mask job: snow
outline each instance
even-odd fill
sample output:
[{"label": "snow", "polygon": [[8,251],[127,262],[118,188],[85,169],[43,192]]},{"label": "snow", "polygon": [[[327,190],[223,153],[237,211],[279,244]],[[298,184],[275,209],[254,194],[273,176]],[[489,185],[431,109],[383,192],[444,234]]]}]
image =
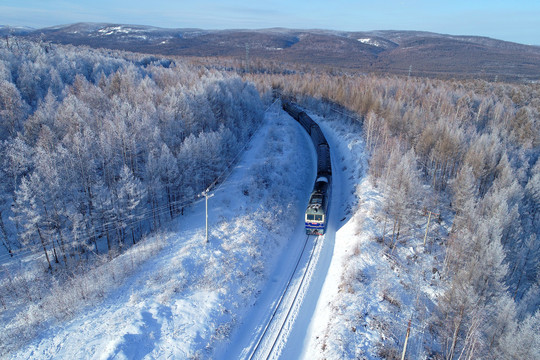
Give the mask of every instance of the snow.
[{"label": "snow", "polygon": [[137,35],[136,33],[140,32],[147,31],[147,29],[139,29],[130,27],[122,26],[109,26],[98,30],[98,35],[102,35],[107,36],[111,35],[124,34],[129,35],[133,38],[145,40],[149,38],[145,35]]},{"label": "snow", "polygon": [[[143,263],[115,290],[107,293],[102,301],[79,311],[71,320],[52,324],[31,343],[13,355],[14,359],[47,359],[51,358],[92,359],[210,358],[215,359],[244,359],[249,357],[265,329],[268,335],[260,340],[260,351],[253,358],[258,358],[274,349],[271,358],[290,359],[310,359],[377,358],[377,346],[390,337],[401,336],[389,333],[388,324],[405,323],[408,319],[407,306],[414,301],[414,292],[403,285],[415,282],[414,274],[424,270],[398,264],[400,258],[419,255],[420,249],[412,244],[397,249],[395,256],[388,253],[375,239],[381,233],[376,217],[382,196],[366,177],[367,161],[358,123],[341,119],[337,121],[310,114],[320,125],[331,147],[333,172],[329,222],[326,235],[319,237],[310,236],[297,271],[291,278],[291,288],[301,290],[283,293],[304,245],[305,236],[303,214],[315,176],[315,154],[310,138],[301,127],[275,104],[266,113],[265,120],[231,174],[212,193],[216,195],[209,199],[210,242],[204,244],[204,198],[185,210],[184,215],[172,222],[160,237],[168,240],[159,253]],[[421,350],[424,325],[419,317],[413,325],[411,345]],[[419,282],[422,292],[433,299],[437,294],[428,282]],[[276,307],[283,294],[282,306]],[[302,283],[303,270],[308,271]]]},{"label": "snow", "polygon": [[[414,226],[415,230],[392,250],[387,242],[381,242],[382,224],[380,209],[384,196],[365,173],[367,169],[367,160],[359,124],[342,118],[337,121],[312,115],[324,132],[331,147],[335,181],[333,199],[343,205],[338,212],[332,214],[336,228],[333,255],[304,340],[303,349],[283,359],[301,358],[306,359],[373,359],[393,357],[402,346],[408,321],[412,319],[411,333],[407,355],[411,358],[428,358],[424,348],[433,348],[433,339],[427,329],[427,318],[433,309],[433,304],[441,293],[440,280],[432,271],[442,261],[440,248],[437,243],[430,240],[425,248],[422,243],[425,230],[425,219],[420,219]],[[431,223],[430,233],[444,233],[448,225]],[[335,195],[336,183],[340,193]],[[336,169],[341,170],[336,177]]]},{"label": "snow", "polygon": [[137,29],[127,28],[122,27],[124,26],[118,26],[114,27],[108,27],[98,30],[99,33],[103,33],[105,35],[110,35],[116,33],[128,33],[138,31]]},{"label": "snow", "polygon": [[[343,176],[342,169],[348,164],[350,149],[340,148],[341,140],[337,138],[335,131],[329,127],[323,118],[310,114],[313,119],[319,123],[331,148],[332,166],[333,171],[332,178],[332,188],[330,208],[330,217],[327,232],[323,240],[319,258],[314,270],[314,275],[309,285],[307,300],[303,305],[291,336],[281,358],[286,359],[313,359],[317,357],[319,352],[315,345],[315,340],[320,330],[325,328],[330,314],[328,305],[332,295],[337,292],[337,286],[340,282],[341,268],[341,261],[340,254],[348,236],[343,230],[347,225],[347,210],[350,206],[351,198],[349,189],[353,188],[349,180]],[[303,343],[302,347],[296,346]]]},{"label": "snow", "polygon": [[373,45],[371,46],[381,47],[382,45],[379,41],[369,38],[359,38],[358,41],[364,44]]},{"label": "snow", "polygon": [[[169,226],[166,236],[167,242],[162,251],[142,264],[118,288],[107,294],[101,302],[79,310],[71,320],[51,324],[29,344],[10,356],[15,359],[47,359],[52,358],[97,359],[188,358],[192,357],[213,358],[234,350],[236,343],[229,340],[233,334],[242,339],[253,330],[239,325],[258,319],[249,317],[266,307],[274,301],[284,279],[283,275],[292,265],[290,260],[298,255],[299,244],[295,234],[303,229],[299,220],[306,204],[313,178],[314,161],[303,130],[275,105],[266,115],[264,124],[254,137],[248,149],[227,179],[213,192],[215,196],[209,200],[210,242],[204,245],[204,201],[200,200]],[[303,166],[305,158],[311,159],[307,168]],[[284,218],[270,212],[274,210],[280,211]],[[265,187],[269,179],[275,186]],[[132,256],[129,251],[124,256]]]},{"label": "snow", "polygon": [[[279,309],[275,309],[275,303],[283,291],[287,275],[292,273],[291,266],[295,265],[300,249],[285,252],[290,256],[283,257],[273,276],[274,280],[271,288],[265,290],[263,295],[249,313],[248,321],[240,327],[224,355],[215,358],[224,359],[251,358],[253,349],[270,318],[274,319],[267,330],[268,334],[261,340],[260,349],[253,358],[265,358],[270,352],[273,342],[277,338],[271,358],[288,359],[316,359],[319,355],[316,338],[321,330],[326,329],[331,311],[330,302],[338,291],[337,287],[341,280],[343,255],[346,251],[347,239],[351,236],[350,229],[354,227],[354,222],[350,221],[352,207],[355,202],[355,197],[350,190],[354,188],[355,182],[343,175],[341,170],[349,166],[352,171],[365,167],[365,158],[362,151],[363,145],[356,136],[347,139],[346,146],[342,147],[342,141],[324,119],[310,114],[320,125],[331,147],[333,174],[329,221],[326,235],[308,240],[307,249],[300,262],[300,269],[294,276],[291,283],[291,289],[300,288],[294,305],[288,314],[295,292],[291,290],[287,292]],[[303,219],[300,218],[292,237],[297,239],[296,244],[301,244],[305,238]],[[312,150],[312,163],[315,163],[314,152],[309,138],[305,134],[307,145]],[[360,159],[350,159],[351,150],[360,155]],[[300,284],[303,271],[307,271],[305,281]],[[363,172],[359,172],[359,177],[363,179]],[[312,258],[308,267],[309,254]],[[312,172],[314,181],[315,175],[313,167]],[[282,331],[279,326],[284,323]]]},{"label": "snow", "polygon": [[[287,280],[293,272],[297,260],[301,252],[306,236],[303,215],[316,174],[316,157],[310,137],[299,124],[287,115],[283,114],[287,126],[292,128],[297,137],[296,142],[301,146],[293,156],[299,159],[305,173],[305,178],[301,182],[301,191],[298,192],[299,198],[297,213],[298,214],[293,231],[287,235],[287,242],[259,298],[246,312],[244,320],[232,335],[231,341],[224,345],[221,351],[216,354],[215,359],[228,359],[247,358],[257,343],[258,337],[264,330],[276,307],[278,300],[286,286]],[[277,320],[269,329],[270,335],[262,344],[260,353],[269,353],[272,343],[267,339],[274,339],[279,331],[279,325],[283,322],[286,315],[282,310],[275,315]],[[307,244],[308,249],[304,254],[300,262],[302,268],[307,263],[307,256],[315,244],[309,240],[316,237],[310,237]],[[283,301],[285,309],[292,301],[293,292],[288,292]],[[296,275],[292,281],[291,288],[296,288],[300,279]],[[295,314],[294,312],[289,322],[294,321]],[[283,340],[278,346],[279,350],[283,345]]]}]

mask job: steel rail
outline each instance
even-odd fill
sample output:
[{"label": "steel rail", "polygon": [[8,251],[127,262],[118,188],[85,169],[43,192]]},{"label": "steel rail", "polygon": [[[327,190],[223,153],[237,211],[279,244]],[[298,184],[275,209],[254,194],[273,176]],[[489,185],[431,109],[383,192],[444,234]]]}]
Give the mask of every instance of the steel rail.
[{"label": "steel rail", "polygon": [[[295,267],[290,276],[285,287],[280,296],[264,329],[260,335],[257,342],[253,348],[247,360],[252,360],[257,352],[259,351],[262,342],[265,337],[266,336],[270,326],[274,320],[277,313],[290,287],[292,281],[297,271],[304,254],[310,235],[307,235],[301,252],[296,263]],[[280,334],[284,324],[282,324],[279,331],[278,338]],[[277,340],[277,338],[272,346],[273,350],[275,343]],[[288,318],[289,311],[285,320]],[[305,273],[302,279],[305,277]],[[295,294],[295,300],[297,295]]]}]

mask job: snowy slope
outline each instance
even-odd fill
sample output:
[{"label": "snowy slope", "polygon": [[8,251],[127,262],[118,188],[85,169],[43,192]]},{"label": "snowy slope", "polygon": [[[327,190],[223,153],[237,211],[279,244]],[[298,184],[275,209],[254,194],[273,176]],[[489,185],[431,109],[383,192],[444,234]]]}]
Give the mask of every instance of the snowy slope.
[{"label": "snowy slope", "polygon": [[333,201],[339,206],[333,214],[334,224],[334,255],[330,260],[329,268],[323,282],[321,293],[316,302],[316,307],[304,340],[305,345],[299,358],[306,359],[315,359],[321,357],[321,341],[325,336],[326,330],[335,310],[332,306],[333,300],[338,295],[347,253],[350,249],[350,245],[355,235],[356,228],[352,209],[358,205],[354,190],[360,180],[365,178],[364,172],[367,167],[367,161],[364,151],[360,128],[343,119],[333,122],[312,114],[313,118],[320,124],[333,151],[333,168],[340,170],[334,172]]},{"label": "snowy slope", "polygon": [[[301,251],[298,247],[302,244],[305,237],[303,220],[301,216],[292,237],[296,239],[297,248],[291,248],[283,258],[274,275],[273,284],[263,292],[260,299],[251,310],[247,321],[240,326],[225,354],[215,357],[221,359],[265,359],[268,354],[273,359],[313,359],[320,356],[320,348],[317,339],[327,327],[331,313],[331,302],[338,291],[337,287],[341,281],[343,252],[347,252],[348,241],[352,236],[349,229],[356,228],[351,220],[352,210],[357,201],[354,190],[358,181],[364,178],[365,158],[359,128],[354,135],[345,135],[347,131],[335,128],[344,118],[330,124],[323,118],[310,114],[320,125],[331,147],[333,175],[330,209],[330,217],[326,234],[320,237],[310,237],[299,264],[299,268],[291,280],[291,289],[301,288],[291,308],[292,297],[297,293],[289,289],[285,294],[279,309],[276,305],[286,284],[286,275],[292,272],[291,266],[294,265]],[[305,134],[307,144],[314,155],[310,140]],[[301,284],[303,272],[306,271],[305,281]],[[345,121],[344,126],[355,126]],[[258,344],[257,353],[253,350]],[[311,255],[312,261],[307,260]],[[263,332],[265,337],[260,338]],[[315,174],[314,167],[311,171]]]},{"label": "snowy slope", "polygon": [[[189,208],[170,227],[167,236],[168,242],[160,253],[146,262],[118,288],[105,296],[104,300],[93,307],[84,308],[68,322],[53,324],[33,342],[11,357],[17,359],[74,359],[213,358],[224,352],[230,343],[230,337],[241,323],[248,322],[253,309],[264,309],[272,297],[272,290],[267,297],[266,290],[279,281],[288,264],[288,257],[295,252],[296,243],[293,234],[308,197],[313,165],[306,168],[304,159],[311,156],[304,134],[276,105],[267,112],[264,123],[230,176],[214,191],[215,196],[209,199],[210,235],[209,245],[204,243],[204,201],[200,201]],[[236,333],[242,339],[249,334]]]}]

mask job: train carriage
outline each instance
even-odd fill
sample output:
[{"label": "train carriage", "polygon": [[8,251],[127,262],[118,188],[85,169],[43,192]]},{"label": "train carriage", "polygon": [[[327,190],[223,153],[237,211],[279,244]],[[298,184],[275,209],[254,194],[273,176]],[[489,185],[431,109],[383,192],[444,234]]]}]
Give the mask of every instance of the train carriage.
[{"label": "train carriage", "polygon": [[305,112],[301,111],[292,103],[285,101],[283,103],[283,109],[291,115],[304,128],[311,138],[317,154],[317,176],[309,201],[305,214],[305,223],[306,233],[310,235],[323,235],[326,229],[328,213],[328,208],[330,185],[332,172],[331,165],[330,149],[325,137],[318,124],[311,119]]},{"label": "train carriage", "polygon": [[297,118],[297,120],[303,127],[307,132],[307,133],[311,135],[312,133],[312,128],[314,125],[317,126],[315,122],[304,112],[300,112]]},{"label": "train carriage", "polygon": [[326,143],[322,143],[317,148],[317,176],[323,176],[330,177],[332,172],[331,169],[331,162],[329,145]]},{"label": "train carriage", "polygon": [[287,101],[283,101],[282,104],[283,109],[288,113],[295,119],[297,119],[302,111],[299,109],[293,104]]},{"label": "train carriage", "polygon": [[320,145],[323,144],[327,144],[327,142],[319,126],[315,123],[311,126],[311,131],[310,133],[312,140],[313,143],[316,148]]}]

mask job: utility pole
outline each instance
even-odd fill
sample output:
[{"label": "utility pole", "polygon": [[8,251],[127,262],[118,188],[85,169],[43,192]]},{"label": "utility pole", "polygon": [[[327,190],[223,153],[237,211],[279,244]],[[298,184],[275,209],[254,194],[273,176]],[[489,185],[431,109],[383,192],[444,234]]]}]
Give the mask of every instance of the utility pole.
[{"label": "utility pole", "polygon": [[6,37],[5,35],[6,39],[6,47],[10,50],[9,42],[9,38],[11,34],[11,29],[9,25],[7,26]]},{"label": "utility pole", "polygon": [[249,44],[247,43],[245,44],[246,54],[246,73],[248,73],[250,72],[249,59]]},{"label": "utility pole", "polygon": [[205,210],[206,224],[205,229],[206,227],[205,234],[206,234],[205,239],[205,243],[208,243],[208,198],[215,196],[213,195],[215,194],[208,195],[208,193],[209,189],[206,189],[202,194],[205,198]]}]

